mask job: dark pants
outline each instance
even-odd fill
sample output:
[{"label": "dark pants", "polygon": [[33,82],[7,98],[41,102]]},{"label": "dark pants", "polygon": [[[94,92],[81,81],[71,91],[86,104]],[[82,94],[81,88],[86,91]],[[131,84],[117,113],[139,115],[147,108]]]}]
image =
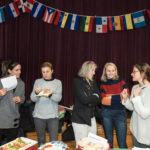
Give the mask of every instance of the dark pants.
[{"label": "dark pants", "polygon": [[150,145],[143,144],[138,142],[134,136],[132,134],[132,138],[133,144],[135,147],[144,148],[150,148]]},{"label": "dark pants", "polygon": [[17,138],[18,132],[18,128],[13,128],[9,129],[0,129],[0,144],[1,146],[2,142],[4,139],[5,137],[6,142],[5,140],[6,143],[11,141]]},{"label": "dark pants", "polygon": [[50,141],[57,141],[58,135],[58,118],[44,119],[34,118],[35,127],[36,129],[38,138],[38,142],[39,146],[45,144],[46,142],[45,135],[46,131],[45,131],[46,129],[46,125],[48,128],[50,139]]},{"label": "dark pants", "polygon": [[121,110],[114,110],[110,109],[102,108],[102,118],[104,130],[106,139],[108,139],[109,145],[110,143],[111,148],[113,148],[113,129],[115,126],[116,133],[118,144],[120,148],[127,148],[126,141],[127,128],[126,115],[126,111],[125,109]]}]

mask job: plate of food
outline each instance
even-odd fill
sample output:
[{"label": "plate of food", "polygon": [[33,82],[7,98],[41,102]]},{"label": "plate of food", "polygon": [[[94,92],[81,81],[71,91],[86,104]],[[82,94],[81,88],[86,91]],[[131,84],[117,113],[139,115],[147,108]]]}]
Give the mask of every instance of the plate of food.
[{"label": "plate of food", "polygon": [[47,143],[39,147],[38,150],[65,150],[68,146],[62,142],[60,141],[54,141]]},{"label": "plate of food", "polygon": [[42,89],[41,91],[37,96],[41,97],[42,96],[48,97],[49,96],[53,93],[50,89]]},{"label": "plate of food", "polygon": [[30,147],[38,143],[36,142],[38,141],[32,140],[24,137],[20,137],[12,141],[1,146],[0,145],[0,150],[25,150]]}]

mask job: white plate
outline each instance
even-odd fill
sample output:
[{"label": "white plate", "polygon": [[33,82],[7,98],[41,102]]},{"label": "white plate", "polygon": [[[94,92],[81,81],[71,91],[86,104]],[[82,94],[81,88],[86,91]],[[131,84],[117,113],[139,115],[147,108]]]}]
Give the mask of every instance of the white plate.
[{"label": "white plate", "polygon": [[[17,150],[25,150],[30,147],[38,143],[37,142],[37,141],[29,139],[24,137],[20,137],[21,139],[22,140],[26,143],[28,143],[26,146],[19,149]],[[0,148],[4,148],[3,147],[16,141],[17,141],[18,138],[8,143],[1,146],[0,147]]]},{"label": "white plate", "polygon": [[44,90],[43,90],[37,95],[35,95],[40,97],[43,96],[47,97],[51,94],[53,93],[44,94]]}]

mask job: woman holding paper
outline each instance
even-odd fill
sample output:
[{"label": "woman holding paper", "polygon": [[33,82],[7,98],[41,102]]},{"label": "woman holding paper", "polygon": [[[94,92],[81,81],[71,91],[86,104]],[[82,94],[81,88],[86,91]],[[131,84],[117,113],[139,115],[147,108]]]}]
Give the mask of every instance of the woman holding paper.
[{"label": "woman holding paper", "polygon": [[117,138],[118,144],[120,148],[125,148],[127,147],[126,142],[127,122],[126,124],[126,112],[125,108],[122,104],[121,92],[125,89],[129,92],[126,82],[123,79],[119,78],[117,68],[115,64],[113,63],[106,63],[103,70],[102,77],[101,75],[100,91],[102,98],[102,102],[101,100],[102,106],[102,112],[101,112],[103,123],[103,124],[106,140],[107,138],[110,145],[112,149],[113,147],[113,129],[115,126]]},{"label": "woman holding paper", "polygon": [[[39,146],[43,144],[45,144],[46,140],[45,139],[45,134],[46,126],[48,126],[48,129],[50,137],[50,141],[56,141],[58,136],[58,104],[60,101],[62,97],[62,84],[60,80],[53,78],[53,68],[52,64],[48,62],[44,62],[41,66],[41,68],[42,78],[36,80],[34,84],[33,90],[31,94],[31,99],[34,103],[35,101],[35,108],[33,114],[36,131],[37,131],[38,141]],[[47,91],[46,93],[44,92]]]},{"label": "woman holding paper", "polygon": [[135,147],[144,148],[142,149],[150,148],[150,128],[149,130],[150,124],[150,67],[147,63],[143,63],[141,64],[136,64],[133,66],[133,70],[131,74],[133,82],[134,81],[139,83],[135,85],[134,85],[132,89],[130,99],[129,99],[126,91],[125,89],[122,93],[123,99],[123,105],[125,105],[125,107],[131,111],[133,111],[131,118],[130,125],[130,129],[132,133],[133,146],[134,145]]},{"label": "woman holding paper", "polygon": [[[25,86],[23,81],[20,79],[21,71],[21,64],[15,61],[10,61],[8,65],[7,72],[3,73],[8,75],[6,76],[8,77],[15,76],[17,80],[17,84],[15,88],[11,90],[8,91],[8,89],[4,88],[1,81],[0,82],[0,143],[2,139],[2,136],[5,136],[8,142],[16,138],[18,133],[19,121],[20,114],[19,113],[19,104],[24,102],[25,98],[24,94],[25,90]],[[2,78],[1,79],[2,81]]]},{"label": "woman holding paper", "polygon": [[95,117],[95,108],[98,103],[100,103],[101,99],[101,97],[99,93],[99,90],[95,81],[93,77],[94,77],[97,66],[94,61],[87,61],[83,63],[79,71],[78,76],[73,81],[73,94],[75,101],[72,114],[72,123],[75,136],[76,143],[76,147],[77,147],[79,142],[82,138],[87,137],[90,132],[94,134],[98,133],[97,132],[97,129]]}]

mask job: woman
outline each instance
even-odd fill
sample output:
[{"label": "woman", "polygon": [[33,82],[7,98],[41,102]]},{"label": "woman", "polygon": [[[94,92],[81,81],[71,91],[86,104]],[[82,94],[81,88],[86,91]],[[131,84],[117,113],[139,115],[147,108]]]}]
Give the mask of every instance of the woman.
[{"label": "woman", "polygon": [[1,73],[10,76],[16,76],[17,80],[17,84],[16,88],[9,91],[8,92],[6,88],[3,88],[1,81],[0,84],[0,143],[2,139],[2,136],[5,136],[7,140],[6,142],[12,141],[13,140],[17,137],[18,131],[20,114],[19,113],[19,108],[20,104],[24,102],[25,98],[24,94],[25,92],[25,87],[24,82],[20,79],[21,71],[21,66],[19,62],[15,61],[10,61],[8,65],[7,72],[3,72]]},{"label": "woman", "polygon": [[84,62],[80,70],[79,69],[78,77],[73,80],[73,94],[75,102],[73,109],[72,116],[72,123],[75,136],[76,144],[76,148],[78,145],[78,143],[81,138],[86,137],[87,137],[89,132],[96,134],[97,132],[95,117],[94,118],[95,107],[101,100],[101,96],[99,95],[99,91],[95,81],[93,78],[94,74],[95,76],[95,71],[97,67],[97,65],[92,61],[87,61],[85,62]]},{"label": "woman", "polygon": [[[54,72],[52,64],[48,62],[44,62],[41,66],[41,68],[42,78],[36,80],[34,84],[33,90],[31,94],[31,99],[34,103],[35,101],[35,108],[33,114],[36,131],[37,131],[38,141],[39,146],[45,143],[46,142],[45,138],[46,126],[48,126],[48,129],[50,137],[50,141],[56,141],[58,136],[58,101],[59,103],[62,97],[62,85],[60,80],[53,78],[53,72]],[[47,97],[43,96],[38,96],[38,94],[43,90],[47,89],[51,91],[51,95]]]},{"label": "woman", "polygon": [[125,89],[122,93],[123,99],[123,105],[128,109],[132,111],[133,111],[131,118],[130,125],[130,129],[132,133],[133,144],[135,147],[146,148],[150,148],[150,129],[149,131],[150,123],[150,67],[147,63],[143,63],[141,64],[135,64],[133,67],[133,72],[131,73],[132,79],[133,81],[137,81],[139,83],[134,86],[133,86],[131,94],[130,99],[128,98],[126,90]]},{"label": "woman", "polygon": [[121,103],[121,97],[120,95],[123,90],[124,89],[128,90],[126,82],[123,79],[119,78],[117,68],[115,64],[110,62],[105,64],[101,78],[100,88],[100,92],[102,97],[102,112],[101,112],[105,136],[108,140],[108,141],[112,149],[113,147],[113,129],[115,126],[118,144],[120,148],[125,148],[127,147],[126,142],[127,125],[126,120],[126,111],[124,107]]}]

